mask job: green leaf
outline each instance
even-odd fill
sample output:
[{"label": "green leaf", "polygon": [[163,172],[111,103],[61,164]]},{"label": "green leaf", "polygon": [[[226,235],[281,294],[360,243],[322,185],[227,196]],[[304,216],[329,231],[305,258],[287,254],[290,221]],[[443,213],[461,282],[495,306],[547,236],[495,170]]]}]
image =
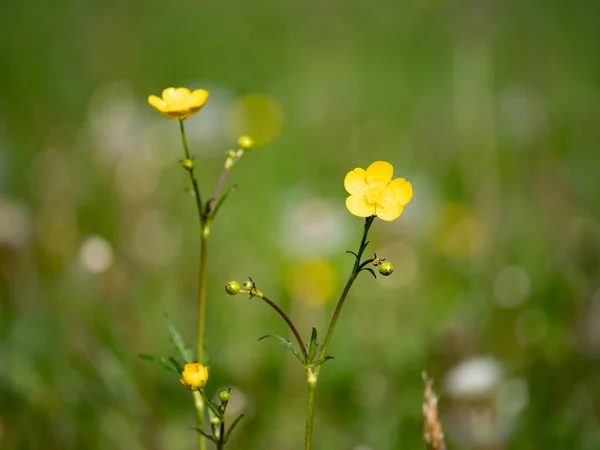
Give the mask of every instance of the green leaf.
[{"label": "green leaf", "polygon": [[217,417],[223,420],[223,414],[219,409],[218,405],[207,397],[203,389],[199,390],[199,391],[205,403],[213,413]]},{"label": "green leaf", "polygon": [[168,321],[169,330],[171,337],[171,339],[179,354],[185,363],[193,363],[194,361],[192,353],[190,349],[186,347],[182,337],[169,315],[165,314]]},{"label": "green leaf", "polygon": [[353,255],[358,261],[359,257],[355,252],[351,251],[346,251],[346,253],[348,253],[352,255]]},{"label": "green leaf", "polygon": [[367,271],[371,273],[376,280],[377,277],[373,269],[371,268],[363,268],[362,270],[361,268],[361,272],[363,270]]},{"label": "green leaf", "polygon": [[322,359],[321,359],[314,364],[313,363],[313,368],[318,366],[322,364],[331,359],[333,359],[335,358],[331,356],[327,356]]},{"label": "green leaf", "polygon": [[291,342],[282,337],[278,335],[266,335],[259,338],[259,342],[260,341],[266,338],[271,337],[278,339],[284,346],[292,351],[292,352],[303,365],[307,364],[306,363],[301,355]]},{"label": "green leaf", "polygon": [[214,208],[210,213],[210,217],[213,219],[222,205],[226,200],[232,191],[233,192],[237,187],[237,185],[232,185],[225,191],[216,204]]},{"label": "green leaf", "polygon": [[315,356],[317,349],[317,330],[313,326],[312,330],[311,339],[308,346],[307,353],[307,362],[312,362]]},{"label": "green leaf", "polygon": [[224,438],[224,442],[227,443],[228,440],[231,433],[241,420],[244,416],[244,414],[242,414],[236,418],[226,433]]},{"label": "green leaf", "polygon": [[211,436],[199,428],[197,427],[191,427],[191,429],[196,431],[201,434],[208,439],[215,443],[217,443],[217,441]]},{"label": "green leaf", "polygon": [[146,354],[141,354],[137,356],[140,357],[139,358],[160,364],[164,368],[172,372],[181,373],[180,366],[175,359],[174,361],[170,358],[162,357]]},{"label": "green leaf", "polygon": [[360,248],[358,253],[360,257],[363,254],[370,241],[366,241]]}]

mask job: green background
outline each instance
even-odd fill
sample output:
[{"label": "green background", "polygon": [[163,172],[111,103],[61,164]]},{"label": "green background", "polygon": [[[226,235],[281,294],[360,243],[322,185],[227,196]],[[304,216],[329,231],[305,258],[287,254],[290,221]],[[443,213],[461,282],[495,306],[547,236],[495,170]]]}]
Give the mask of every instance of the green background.
[{"label": "green background", "polygon": [[[163,118],[147,105],[146,97],[170,86],[203,87],[212,93],[204,110],[186,122],[204,196],[208,196],[222,167],[225,152],[243,131],[255,134],[263,144],[242,159],[228,179],[239,186],[222,209],[210,235],[207,346],[213,365],[208,393],[233,385],[235,408],[246,413],[228,449],[302,449],[306,389],[302,367],[274,341],[256,341],[266,333],[288,334],[282,321],[259,300],[225,295],[224,283],[252,276],[260,289],[289,311],[307,340],[313,325],[323,333],[353,259],[343,251],[357,248],[363,221],[345,211],[343,179],[348,170],[386,159],[414,186],[414,199],[395,223],[374,222],[369,250],[394,262],[397,271],[389,278],[361,276],[350,295],[329,351],[336,359],[323,367],[317,390],[315,450],[422,449],[422,370],[435,378],[449,449],[600,449],[600,151],[600,4],[596,2],[403,0],[301,2],[287,1],[42,1],[1,3],[0,15],[0,449],[192,449],[195,444],[193,405],[177,376],[137,357],[138,353],[173,354],[163,313],[168,311],[191,344],[195,335],[198,234],[193,199],[185,193],[187,176],[177,163],[182,154],[176,122]],[[319,267],[314,278],[302,279],[307,267]],[[255,109],[252,98],[268,99],[266,107]],[[452,370],[471,360],[470,370],[457,373]]]}]

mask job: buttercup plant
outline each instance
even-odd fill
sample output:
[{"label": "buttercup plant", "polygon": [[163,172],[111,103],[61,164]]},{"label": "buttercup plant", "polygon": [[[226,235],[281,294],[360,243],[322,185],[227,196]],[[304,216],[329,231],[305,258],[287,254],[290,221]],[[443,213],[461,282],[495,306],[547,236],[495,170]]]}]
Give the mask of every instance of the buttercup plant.
[{"label": "buttercup plant", "polygon": [[313,327],[309,344],[305,344],[296,326],[287,314],[274,302],[258,290],[252,278],[241,285],[234,280],[226,285],[226,292],[231,295],[245,294],[262,299],[280,315],[289,327],[297,342],[297,347],[291,342],[281,336],[273,335],[263,336],[260,340],[269,337],[274,337],[284,344],[292,352],[302,365],[305,372],[308,386],[308,400],[305,435],[305,450],[312,449],[312,442],[315,402],[315,393],[320,371],[323,363],[332,358],[327,353],[338,320],[345,301],[355,280],[361,272],[366,271],[376,278],[376,273],[371,266],[379,267],[379,273],[385,276],[391,275],[394,269],[392,263],[377,257],[362,259],[369,242],[367,239],[370,228],[377,217],[385,221],[396,220],[402,213],[404,208],[411,200],[413,192],[411,183],[402,178],[392,179],[393,167],[389,162],[378,161],[371,164],[367,169],[357,168],[349,172],[344,179],[344,187],[350,195],[346,200],[346,207],[352,215],[365,218],[362,237],[356,252],[348,251],[355,259],[349,278],[339,298],[323,343],[319,344],[317,340],[318,332]]},{"label": "buttercup plant", "polygon": [[[204,390],[209,378],[209,367],[205,366],[204,344],[205,332],[206,294],[207,243],[212,223],[220,208],[231,192],[232,187],[222,193],[230,170],[254,144],[250,137],[242,136],[238,142],[238,149],[227,151],[223,169],[211,196],[203,201],[196,174],[196,162],[189,149],[185,132],[184,121],[199,112],[204,106],[209,96],[209,92],[202,89],[191,91],[185,87],[171,88],[164,89],[160,97],[151,94],[148,98],[149,104],[166,118],[178,120],[184,156],[181,165],[189,176],[199,220],[200,255],[198,281],[197,351],[195,357],[185,344],[180,334],[169,318],[169,328],[172,340],[179,354],[180,359],[172,357],[167,358],[144,354],[139,357],[161,364],[164,368],[181,374],[181,383],[192,391],[197,419],[195,430],[199,433],[198,448],[202,450],[206,449],[206,439],[211,440],[218,449],[223,449],[232,431],[244,415],[239,416],[227,431],[225,425],[225,412],[230,396],[229,391],[222,391],[219,395],[220,405],[206,397]],[[204,432],[204,421],[206,406],[210,412],[211,433]]]}]

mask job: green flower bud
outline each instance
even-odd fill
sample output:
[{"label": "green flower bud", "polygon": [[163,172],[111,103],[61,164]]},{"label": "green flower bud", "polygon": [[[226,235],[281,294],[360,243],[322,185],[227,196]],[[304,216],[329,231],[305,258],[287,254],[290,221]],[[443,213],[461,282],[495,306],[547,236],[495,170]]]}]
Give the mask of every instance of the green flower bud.
[{"label": "green flower bud", "polygon": [[383,262],[379,267],[379,273],[384,276],[388,276],[392,274],[394,270],[394,267],[392,263],[388,262]]},{"label": "green flower bud", "polygon": [[221,390],[218,395],[221,402],[225,404],[226,403],[229,401],[231,395],[229,391],[227,390]]},{"label": "green flower bud", "polygon": [[254,284],[252,281],[248,280],[243,283],[243,289],[247,291],[250,291],[254,290]]},{"label": "green flower bud", "polygon": [[187,170],[191,170],[194,169],[194,161],[191,159],[185,159],[182,163],[183,167]]},{"label": "green flower bud", "polygon": [[244,136],[240,137],[238,141],[239,148],[246,151],[251,149],[254,145],[254,143],[253,139],[248,136]]},{"label": "green flower bud", "polygon": [[240,290],[240,286],[238,282],[236,281],[230,281],[226,286],[226,292],[230,295],[234,295],[238,294]]},{"label": "green flower bud", "polygon": [[216,426],[220,425],[221,421],[219,417],[213,416],[210,420],[211,425]]}]

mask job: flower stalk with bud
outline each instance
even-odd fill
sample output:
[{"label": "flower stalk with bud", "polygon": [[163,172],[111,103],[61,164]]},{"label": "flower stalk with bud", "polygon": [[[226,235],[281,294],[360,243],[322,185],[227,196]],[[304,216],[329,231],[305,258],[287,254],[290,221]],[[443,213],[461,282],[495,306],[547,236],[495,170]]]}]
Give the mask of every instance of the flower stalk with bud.
[{"label": "flower stalk with bud", "polygon": [[306,345],[292,320],[278,305],[258,290],[253,280],[246,281],[242,286],[234,280],[226,285],[226,292],[231,295],[245,294],[262,299],[282,317],[294,335],[298,348],[285,338],[277,335],[268,335],[261,338],[274,337],[284,344],[296,357],[304,367],[308,388],[308,402],[305,435],[305,450],[312,449],[312,442],[316,389],[319,373],[323,363],[332,358],[327,353],[340,314],[351,287],[361,272],[365,271],[371,273],[376,279],[376,273],[370,266],[378,267],[379,273],[384,276],[390,276],[394,270],[392,263],[376,256],[362,260],[368,244],[368,234],[374,221],[378,217],[385,221],[393,221],[402,214],[404,206],[409,203],[412,197],[412,185],[402,178],[392,180],[393,168],[388,162],[378,161],[370,165],[366,170],[358,168],[348,173],[344,181],[344,186],[350,195],[346,201],[347,208],[353,215],[365,218],[362,237],[357,252],[349,251],[355,258],[349,278],[339,298],[322,345],[317,344],[317,330],[313,327],[310,342]]},{"label": "flower stalk with bud", "polygon": [[[238,149],[227,152],[223,169],[211,197],[204,202],[196,174],[196,162],[189,149],[185,130],[184,121],[199,112],[204,106],[209,95],[207,91],[200,89],[192,91],[186,88],[166,88],[160,97],[153,95],[148,97],[149,104],[166,118],[178,120],[184,156],[181,162],[182,166],[189,176],[199,222],[199,235],[200,241],[197,303],[198,307],[197,332],[197,351],[194,359],[189,352],[179,334],[171,323],[171,336],[185,364],[183,370],[174,358],[160,358],[149,355],[141,355],[146,359],[161,363],[167,369],[181,371],[181,382],[193,392],[195,406],[197,414],[197,430],[200,434],[198,444],[200,450],[205,450],[206,446],[205,438],[212,440],[219,450],[223,448],[232,429],[237,425],[237,420],[226,434],[224,430],[225,423],[224,412],[227,402],[221,399],[221,405],[217,406],[205,397],[203,389],[208,377],[208,371],[204,364],[204,348],[206,305],[207,246],[211,225],[220,208],[233,188],[223,191],[227,177],[232,168],[253,145],[252,139],[245,135],[238,140]],[[213,430],[212,437],[204,432],[204,416],[206,405],[212,412],[211,426]]]}]

